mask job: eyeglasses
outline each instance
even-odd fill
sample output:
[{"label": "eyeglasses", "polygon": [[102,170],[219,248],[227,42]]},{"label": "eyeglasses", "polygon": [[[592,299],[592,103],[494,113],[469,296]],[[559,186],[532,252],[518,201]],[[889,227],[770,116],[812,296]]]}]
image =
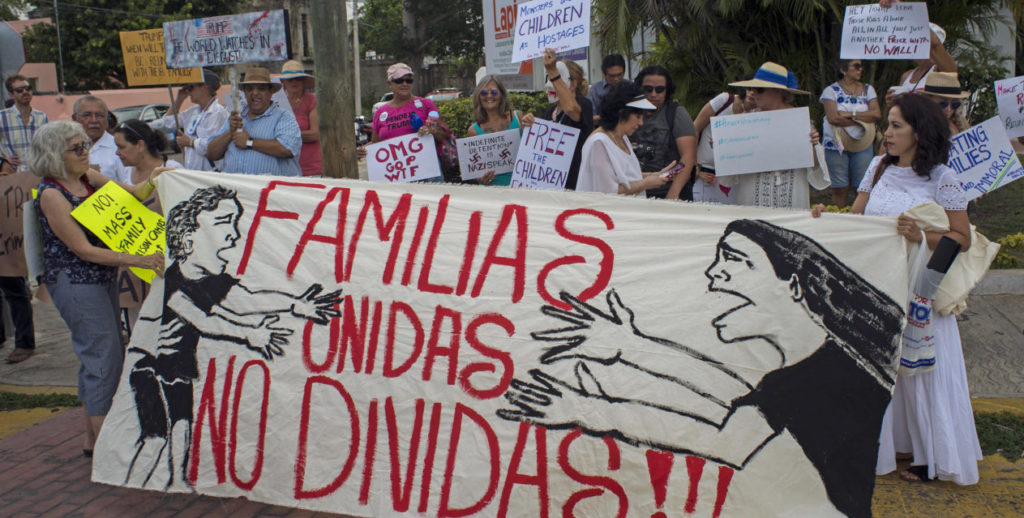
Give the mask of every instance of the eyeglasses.
[{"label": "eyeglasses", "polygon": [[81,157],[86,155],[91,147],[91,142],[83,142],[69,148],[64,152],[73,152],[77,156]]},{"label": "eyeglasses", "polygon": [[133,128],[126,122],[122,122],[116,127],[115,131],[126,130],[130,132],[136,136],[140,140],[146,140],[138,131]]},{"label": "eyeglasses", "polygon": [[758,94],[762,94],[768,89],[764,87],[754,87],[747,90],[751,90]]},{"label": "eyeglasses", "polygon": [[863,64],[858,62],[859,63],[854,63],[849,65],[848,68],[853,68],[859,70],[860,70],[863,68]]},{"label": "eyeglasses", "polygon": [[939,101],[938,103],[941,108],[944,109],[952,107],[953,110],[957,110],[961,107],[962,103],[958,101]]},{"label": "eyeglasses", "polygon": [[31,92],[33,87],[29,86],[22,86],[20,87],[16,87],[12,90],[13,92],[14,93],[19,94],[25,92]]},{"label": "eyeglasses", "polygon": [[645,85],[642,88],[643,92],[648,94],[654,92],[660,94],[666,91],[666,86],[661,85],[657,86]]},{"label": "eyeglasses", "polygon": [[491,89],[489,90],[481,90],[480,92],[480,96],[483,97],[499,97],[500,95],[500,91],[496,89]]},{"label": "eyeglasses", "polygon": [[401,78],[390,80],[394,84],[410,84],[410,85],[414,83],[414,78],[412,77],[403,77],[405,78]]}]

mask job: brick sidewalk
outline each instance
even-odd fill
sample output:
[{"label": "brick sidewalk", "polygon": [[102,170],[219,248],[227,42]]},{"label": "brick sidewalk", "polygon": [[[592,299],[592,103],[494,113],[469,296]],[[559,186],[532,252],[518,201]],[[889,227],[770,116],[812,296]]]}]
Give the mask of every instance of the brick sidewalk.
[{"label": "brick sidewalk", "polygon": [[0,516],[15,518],[27,517],[109,517],[114,518],[143,516],[147,518],[219,516],[242,517],[268,516],[295,517],[345,517],[335,514],[314,512],[258,503],[241,498],[222,498],[184,494],[170,494],[96,484],[90,481],[91,459],[82,457],[82,411],[75,407],[28,430],[0,440]]}]

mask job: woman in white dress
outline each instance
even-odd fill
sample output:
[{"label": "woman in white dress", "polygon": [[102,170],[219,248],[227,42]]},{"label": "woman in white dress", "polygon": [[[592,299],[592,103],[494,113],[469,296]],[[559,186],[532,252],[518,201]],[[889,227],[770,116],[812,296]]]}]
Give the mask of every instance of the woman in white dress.
[{"label": "woman in white dress", "polygon": [[611,194],[624,194],[646,197],[646,190],[663,186],[670,179],[664,174],[677,166],[674,161],[661,171],[649,173],[642,172],[639,161],[632,149],[629,138],[643,123],[643,111],[655,110],[655,106],[649,102],[634,84],[619,83],[602,101],[600,127],[588,137],[582,149],[582,157],[576,192],[601,192]]},{"label": "woman in white dress", "polygon": [[[912,459],[911,468],[900,473],[901,478],[912,481],[924,481],[936,478],[964,485],[977,483],[978,479],[977,463],[981,457],[969,395],[960,338],[955,316],[933,313],[933,327],[936,344],[936,367],[933,371],[897,378],[892,402],[883,420],[876,473],[885,474],[896,470],[898,459]],[[953,170],[946,166],[950,141],[950,130],[941,108],[931,100],[919,95],[905,95],[895,99],[888,115],[889,126],[883,143],[886,153],[872,161],[862,182],[851,212],[858,214],[898,216],[897,225],[899,233],[912,242],[922,241],[922,232],[913,219],[902,213],[924,202],[936,202],[946,210],[950,232],[923,232],[928,245],[932,249],[943,236],[956,239],[965,251],[971,244],[966,198]]]}]

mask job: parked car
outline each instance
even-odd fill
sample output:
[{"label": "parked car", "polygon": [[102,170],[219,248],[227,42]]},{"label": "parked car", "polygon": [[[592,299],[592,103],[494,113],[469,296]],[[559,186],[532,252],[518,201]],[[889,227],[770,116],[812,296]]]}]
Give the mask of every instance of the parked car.
[{"label": "parked car", "polygon": [[[149,105],[137,105],[118,108],[111,110],[114,116],[121,122],[133,119],[138,119],[146,123],[150,123],[163,117],[169,108],[169,104],[151,104]],[[170,151],[174,153],[180,153],[181,151],[175,140],[175,132],[171,130],[165,130],[164,132],[168,139],[170,144]]]},{"label": "parked car", "polygon": [[372,110],[371,117],[376,114],[377,110],[382,106],[393,99],[393,92],[389,92],[384,94],[378,102],[373,105]]},{"label": "parked car", "polygon": [[462,96],[462,92],[460,90],[453,88],[443,88],[438,90],[430,92],[426,97],[435,103],[453,100]]}]

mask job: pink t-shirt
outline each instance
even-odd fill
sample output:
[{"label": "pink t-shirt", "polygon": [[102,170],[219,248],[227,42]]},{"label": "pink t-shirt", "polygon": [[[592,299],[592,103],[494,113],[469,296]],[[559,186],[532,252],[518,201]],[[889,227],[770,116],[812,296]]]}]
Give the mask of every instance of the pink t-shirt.
[{"label": "pink t-shirt", "polygon": [[[320,141],[315,142],[303,142],[300,154],[299,163],[303,176],[322,175],[322,159]],[[311,128],[309,115],[316,107],[316,95],[307,91],[303,96],[299,105],[292,107],[297,122],[301,131],[306,131]]]},{"label": "pink t-shirt", "polygon": [[379,136],[381,141],[413,133],[410,121],[410,115],[415,112],[420,118],[425,123],[431,111],[438,111],[436,105],[429,99],[415,97],[412,101],[396,109],[384,103],[373,116],[372,129]]}]

